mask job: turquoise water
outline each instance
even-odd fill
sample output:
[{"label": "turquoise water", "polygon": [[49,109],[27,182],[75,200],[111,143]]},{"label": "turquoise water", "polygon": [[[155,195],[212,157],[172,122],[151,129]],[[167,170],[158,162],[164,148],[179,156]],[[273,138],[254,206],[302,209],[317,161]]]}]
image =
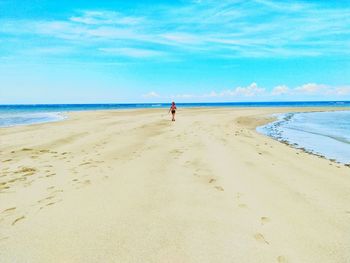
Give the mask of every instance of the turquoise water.
[{"label": "turquoise water", "polygon": [[278,120],[265,126],[260,127],[256,130],[264,134],[272,137],[280,141],[285,141],[298,148],[303,148],[310,152],[321,155],[329,159],[333,159],[339,162],[350,164],[350,111],[336,111],[332,112],[293,113],[291,113],[278,115]]},{"label": "turquoise water", "polygon": [[[341,111],[337,112],[296,113],[278,115],[278,121],[256,129],[260,132],[281,141],[286,141],[295,146],[295,147],[304,148],[309,151],[343,163],[350,163],[350,111]],[[0,105],[0,127],[7,127],[57,121],[62,120],[66,118],[65,113],[76,111],[103,110],[117,110],[132,109],[155,108],[168,108],[171,104],[163,103],[156,103],[152,104],[84,104],[68,105],[64,104],[54,105]],[[350,102],[343,101],[341,102],[329,101],[331,102],[253,102],[231,103],[177,103],[178,108],[191,107],[297,107],[340,107],[350,107]]]},{"label": "turquoise water", "polygon": [[[64,113],[74,111],[103,110],[117,110],[130,109],[153,108],[166,108],[170,107],[170,104],[164,103],[159,103],[147,104],[137,103],[135,104],[67,104],[45,105],[0,105],[0,127],[7,127],[21,125],[27,125],[31,124],[58,121],[64,119]],[[342,101],[331,101],[329,102],[244,102],[214,103],[177,103],[178,108],[185,107],[335,107],[350,107],[350,102]]]},{"label": "turquoise water", "polygon": [[[65,104],[43,105],[0,105],[0,127],[7,127],[57,121],[63,120],[65,117],[64,113],[72,111],[106,110],[140,109],[147,108],[167,108],[171,105],[167,103],[137,103],[131,104]],[[216,103],[177,103],[178,108],[189,107],[350,107],[350,102],[344,101],[333,101],[319,102],[314,102],[238,102]]]}]

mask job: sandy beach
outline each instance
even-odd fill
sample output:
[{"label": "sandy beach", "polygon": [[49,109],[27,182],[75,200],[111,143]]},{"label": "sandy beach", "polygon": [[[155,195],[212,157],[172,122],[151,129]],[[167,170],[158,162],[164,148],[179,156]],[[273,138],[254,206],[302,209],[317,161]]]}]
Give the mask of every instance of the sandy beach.
[{"label": "sandy beach", "polygon": [[339,262],[350,262],[350,168],[290,147],[256,132],[254,128],[272,120],[269,114],[283,112],[321,110],[309,108],[196,108],[179,110],[176,123],[171,122],[166,109],[118,111],[99,111],[70,113],[67,120],[53,123],[0,129],[0,263],[25,262],[109,262],[156,263],[255,262]]}]

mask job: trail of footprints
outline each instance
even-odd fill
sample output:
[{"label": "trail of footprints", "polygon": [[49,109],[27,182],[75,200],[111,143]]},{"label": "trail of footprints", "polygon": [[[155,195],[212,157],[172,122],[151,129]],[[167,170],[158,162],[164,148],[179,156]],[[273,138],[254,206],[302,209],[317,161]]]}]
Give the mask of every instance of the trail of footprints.
[{"label": "trail of footprints", "polygon": [[[223,187],[217,184],[217,179],[212,177],[208,171],[203,168],[196,168],[193,174],[197,177],[202,178],[208,178],[207,180],[208,184],[213,186],[213,188],[220,192],[224,191]],[[270,241],[260,232],[257,232],[251,236],[254,240],[262,245],[270,245]],[[243,194],[238,192],[235,196],[235,201],[238,208],[244,210],[248,209],[248,205],[242,201]],[[199,160],[194,160],[192,161],[188,160],[184,162],[185,167],[192,169],[195,167],[203,167],[203,165],[200,165]],[[169,153],[174,156],[174,159],[178,159],[185,152],[179,149],[172,149]],[[271,222],[270,218],[266,216],[261,216],[259,219],[260,226],[263,227]],[[234,133],[235,136],[243,135],[245,137],[251,137],[250,132],[242,129]],[[276,257],[276,262],[281,263],[286,263],[288,262],[285,256],[281,255]],[[267,152],[262,151],[257,153],[260,155]],[[177,139],[181,139],[182,135],[177,135]],[[264,147],[269,146],[266,142]],[[261,145],[255,145],[258,147]],[[271,145],[270,148],[274,148]]]},{"label": "trail of footprints", "polygon": [[[0,175],[0,192],[9,191],[14,184],[22,181],[26,187],[31,185],[35,180],[28,179],[39,173],[42,174],[39,178],[49,178],[55,176],[56,174],[53,170],[53,165],[45,165],[42,172],[38,170],[38,168],[20,166],[17,170],[11,171],[9,167],[2,168]],[[20,150],[27,159],[29,154],[30,159],[35,160],[39,159],[41,154],[50,154],[55,158],[62,161],[65,160],[68,164],[70,161],[68,152],[61,152],[45,150],[46,149],[36,150],[29,148],[24,148]],[[63,200],[59,198],[59,193],[64,191],[54,186],[47,187],[48,195],[38,201],[34,206],[38,206],[38,212]],[[26,219],[27,213],[20,213],[16,207],[10,207],[0,212],[0,224],[4,221],[8,221],[10,225],[14,226],[22,221]],[[83,160],[79,165],[79,167],[89,169],[98,167],[103,161],[90,160]],[[91,184],[91,179],[85,179],[73,178],[71,181],[73,186],[77,189],[84,186]],[[259,243],[266,245],[270,245],[270,243],[262,233],[256,233],[252,237]],[[211,177],[208,181],[209,185],[213,185],[213,188],[220,192],[224,191],[223,187],[217,184],[217,179]],[[241,202],[242,193],[237,193],[235,198],[239,209],[245,209],[248,207],[245,203]],[[184,152],[183,150],[175,149],[169,152],[175,159],[179,159]],[[197,169],[193,175],[200,177],[202,176],[207,177],[205,169]],[[263,226],[271,221],[269,217],[262,216],[260,219],[261,226]],[[275,260],[279,263],[286,263],[287,259],[283,256],[278,256]],[[2,161],[3,164],[9,164],[18,160],[14,158],[8,158]],[[78,174],[77,167],[70,168],[71,174]],[[192,166],[196,162],[186,161],[185,166]],[[0,241],[7,239],[9,237],[0,237]],[[243,132],[242,130],[239,132],[234,132],[236,136]],[[17,153],[19,151],[12,151],[11,154]],[[102,147],[99,144],[96,148]],[[5,179],[11,176],[11,179]]]},{"label": "trail of footprints", "polygon": [[[3,223],[3,222],[8,224],[12,226],[14,226],[18,224],[22,221],[26,219],[30,214],[34,212],[34,211],[27,208],[27,211],[24,211],[23,209],[15,207],[9,207],[0,212],[0,222]],[[53,205],[63,200],[59,198],[59,194],[64,191],[54,186],[51,186],[47,188],[47,193],[44,194],[47,195],[47,196],[39,200],[35,203],[30,206],[33,207],[38,207],[37,211],[40,211],[45,208]]]},{"label": "trail of footprints", "polygon": [[[57,159],[62,160],[66,159],[67,152],[59,153],[55,151],[51,151],[43,149],[41,150],[37,150],[29,148],[22,148],[21,150],[13,151],[9,152],[9,156],[16,154],[16,158],[14,157],[1,161],[8,166],[1,169],[0,176],[0,193],[3,192],[10,191],[12,187],[16,186],[18,183],[22,183],[24,187],[28,187],[37,180],[44,177],[51,177],[57,174],[50,169],[54,167],[52,165],[48,166],[42,166],[42,163],[38,165],[38,160],[42,154],[50,154]],[[11,169],[9,165],[13,164],[17,162],[22,162],[23,160],[27,163],[30,163],[30,165],[23,166],[19,166],[15,169]]]},{"label": "trail of footprints", "polygon": [[[67,182],[59,186],[48,186],[42,198],[31,205],[34,210],[27,208],[28,211],[24,211],[21,207],[9,207],[0,212],[0,224],[7,224],[13,226],[19,224],[27,218],[32,213],[39,212],[46,208],[50,207],[61,201],[60,195],[66,187],[73,187],[74,190],[91,184],[91,180],[86,174],[78,177],[73,176],[78,174],[77,169],[85,169],[99,168],[99,164],[104,162],[91,159],[83,160],[78,167],[73,167],[69,164],[73,156],[68,152],[61,152],[42,149],[23,148],[19,150],[11,151],[6,159],[1,161],[2,165],[0,173],[0,194],[5,194],[13,192],[15,187],[20,186],[28,187],[39,180],[48,180],[57,175],[57,168],[63,169],[63,173],[67,176]],[[51,155],[50,160],[53,156],[53,160],[54,165],[48,164],[44,161],[38,162],[41,155]],[[14,166],[16,162],[29,164],[25,166]],[[0,241],[8,238],[6,237],[0,237]],[[52,181],[47,181],[48,185]],[[103,177],[108,179],[108,176]]]},{"label": "trail of footprints", "polygon": [[[262,245],[269,245],[271,244],[269,240],[261,233],[260,232],[256,232],[253,236],[254,240],[255,240]],[[235,202],[240,209],[245,209],[249,207],[243,202],[242,201],[243,193],[236,193],[235,198]],[[267,224],[271,222],[271,220],[269,217],[265,216],[261,216],[260,219],[260,223],[261,227],[263,227]],[[277,262],[280,263],[286,263],[288,262],[286,257],[282,255],[279,255],[276,259]]]}]

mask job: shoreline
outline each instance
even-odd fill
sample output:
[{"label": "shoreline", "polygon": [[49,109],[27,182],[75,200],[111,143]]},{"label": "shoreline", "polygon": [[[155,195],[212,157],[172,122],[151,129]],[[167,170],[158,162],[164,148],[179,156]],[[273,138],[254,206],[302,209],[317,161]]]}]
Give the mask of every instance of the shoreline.
[{"label": "shoreline", "polygon": [[[293,143],[289,142],[286,140],[280,140],[278,139],[258,131],[257,129],[267,125],[272,124],[278,120],[278,118],[271,115],[279,115],[292,113],[293,114],[316,112],[325,112],[346,111],[350,111],[350,107],[314,107],[310,106],[304,107],[259,107],[215,107],[207,106],[205,107],[188,107],[180,109],[196,110],[215,109],[237,110],[260,109],[271,110],[274,112],[267,116],[263,116],[269,120],[267,121],[260,125],[260,124],[255,127],[255,131],[260,135],[265,136],[280,143],[287,145],[287,146],[297,150],[301,150],[306,153],[314,156],[328,160],[336,164],[343,165],[350,168],[350,162],[348,163],[338,161],[335,159],[326,157],[320,153],[314,152],[303,147],[299,147]],[[62,119],[35,123],[29,124],[21,124],[9,126],[0,127],[0,129],[8,129],[26,127],[43,125],[53,123],[58,123],[66,121],[73,116],[80,113],[102,113],[125,112],[129,112],[156,111],[165,109],[167,108],[142,108],[133,109],[120,109],[82,110],[72,111],[52,112],[62,117]]]},{"label": "shoreline", "polygon": [[[133,104],[127,103],[125,104],[55,104],[11,105],[0,105],[0,114],[5,112],[1,109],[3,108],[8,111],[8,114],[11,114],[11,110],[16,109],[21,109],[22,114],[55,114],[57,118],[62,115],[68,115],[69,113],[80,112],[109,111],[139,110],[158,109],[167,109],[168,103],[145,103],[147,104],[137,103]],[[348,101],[307,101],[303,102],[231,102],[209,103],[178,103],[180,108],[189,109],[222,108],[234,109],[249,108],[257,108],[266,109],[277,108],[284,109],[288,108],[292,109],[299,108],[303,108],[307,109],[318,108],[324,109],[329,108],[335,109],[350,108]],[[32,123],[20,123],[0,126],[0,129],[14,127],[61,121],[66,118],[61,119],[42,121],[35,121]],[[32,111],[24,111],[24,109],[29,109]],[[52,110],[56,107],[55,111]]]},{"label": "shoreline", "polygon": [[0,252],[3,262],[116,262],[199,262],[344,262],[350,259],[348,230],[350,197],[348,168],[290,147],[257,132],[256,127],[272,120],[270,114],[292,109],[214,108],[184,109],[179,110],[176,123],[171,122],[168,115],[160,110],[74,112],[66,121],[5,129],[0,129],[0,135],[3,140],[0,146],[2,167],[0,174]]},{"label": "shoreline", "polygon": [[[350,162],[348,163],[338,161],[335,159],[326,157],[320,153],[314,152],[303,147],[299,147],[293,143],[286,140],[280,140],[278,139],[258,131],[257,129],[267,125],[272,124],[278,120],[278,118],[271,115],[279,115],[292,113],[293,114],[316,112],[325,112],[346,111],[350,111],[350,107],[313,107],[309,106],[305,107],[261,107],[223,107],[207,106],[205,107],[187,107],[182,109],[196,110],[209,109],[243,110],[246,109],[260,109],[273,110],[273,113],[268,116],[263,116],[268,118],[269,121],[255,127],[255,131],[259,134],[286,145],[294,149],[301,150],[306,153],[321,158],[323,158],[337,164],[343,165],[350,168]],[[132,109],[119,109],[83,110],[72,111],[52,112],[63,118],[61,119],[35,123],[29,124],[21,124],[9,126],[0,127],[0,129],[8,129],[20,127],[38,126],[53,123],[57,123],[67,121],[72,116],[81,113],[91,113],[98,112],[102,113],[117,112],[133,112],[158,110],[162,110],[167,108],[144,108]]]},{"label": "shoreline", "polygon": [[[316,156],[320,158],[323,158],[337,164],[340,164],[345,166],[350,167],[350,160],[347,162],[338,160],[337,158],[327,157],[326,153],[317,152],[317,150],[313,149],[308,149],[306,145],[299,144],[292,139],[285,137],[281,135],[275,135],[269,134],[268,130],[273,129],[273,126],[290,121],[290,117],[286,115],[290,115],[292,117],[297,114],[319,113],[340,112],[350,112],[350,109],[346,109],[340,110],[327,110],[307,111],[289,112],[272,114],[271,117],[273,121],[264,124],[260,126],[256,127],[256,131],[260,134],[266,136],[295,149],[301,150],[306,153]],[[276,114],[278,116],[272,116]]]}]

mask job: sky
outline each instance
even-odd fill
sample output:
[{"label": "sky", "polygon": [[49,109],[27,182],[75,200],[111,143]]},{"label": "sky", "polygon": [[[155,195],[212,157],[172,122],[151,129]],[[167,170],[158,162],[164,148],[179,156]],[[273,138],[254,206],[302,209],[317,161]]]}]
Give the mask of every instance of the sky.
[{"label": "sky", "polygon": [[44,0],[0,0],[0,104],[75,103],[122,103],[145,102],[208,102],[350,100],[350,1],[331,1],[311,0],[307,1],[239,0],[170,0],[136,0],[132,1],[116,0],[62,0],[58,1]]}]

